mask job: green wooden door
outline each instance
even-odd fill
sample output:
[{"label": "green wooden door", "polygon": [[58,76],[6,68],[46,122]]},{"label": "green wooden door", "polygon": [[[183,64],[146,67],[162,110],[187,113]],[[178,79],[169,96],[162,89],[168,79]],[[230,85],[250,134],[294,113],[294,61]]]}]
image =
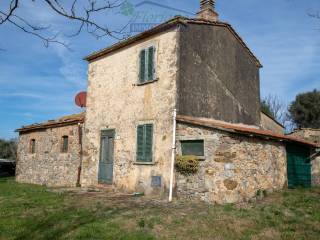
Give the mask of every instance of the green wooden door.
[{"label": "green wooden door", "polygon": [[311,187],[311,172],[310,153],[310,149],[307,147],[299,146],[301,145],[288,144],[287,147],[287,164],[288,180],[288,184],[289,188],[292,188],[300,186],[303,187]]},{"label": "green wooden door", "polygon": [[115,133],[114,130],[106,130],[101,132],[101,146],[100,155],[99,170],[98,179],[99,183],[104,184],[112,184],[113,182],[113,172],[114,152],[114,137]]}]

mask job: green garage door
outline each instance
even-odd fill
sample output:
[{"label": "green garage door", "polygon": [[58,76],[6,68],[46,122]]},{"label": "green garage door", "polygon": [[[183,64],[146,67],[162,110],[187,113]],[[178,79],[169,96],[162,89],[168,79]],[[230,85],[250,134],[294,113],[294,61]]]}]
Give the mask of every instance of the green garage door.
[{"label": "green garage door", "polygon": [[301,145],[288,144],[287,147],[287,164],[288,180],[288,184],[289,188],[292,188],[300,186],[303,187],[311,187],[311,172],[310,153],[310,149],[307,147],[299,146]]}]

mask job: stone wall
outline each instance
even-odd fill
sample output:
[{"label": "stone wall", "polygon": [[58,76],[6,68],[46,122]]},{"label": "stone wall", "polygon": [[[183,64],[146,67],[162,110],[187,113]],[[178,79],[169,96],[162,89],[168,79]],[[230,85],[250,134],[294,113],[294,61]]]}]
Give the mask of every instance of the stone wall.
[{"label": "stone wall", "polygon": [[307,140],[320,145],[320,129],[298,129],[289,135],[302,139]]},{"label": "stone wall", "polygon": [[[52,186],[76,186],[77,181],[78,169],[80,163],[80,159],[79,150],[80,152],[78,129],[78,125],[70,125],[61,127],[44,129],[20,134],[18,148],[18,158],[16,168],[16,180],[20,182]],[[62,136],[68,136],[69,140],[68,153],[61,153]],[[35,152],[34,154],[30,153],[30,142],[32,139],[36,139]]]},{"label": "stone wall", "polygon": [[316,157],[313,158],[311,164],[312,162],[312,186],[320,186],[320,153],[318,153]]},{"label": "stone wall", "polygon": [[280,134],[284,134],[284,130],[285,130],[283,126],[278,123],[273,119],[267,115],[261,112],[261,127],[264,129],[269,130],[276,133]]},{"label": "stone wall", "polygon": [[180,140],[200,139],[204,139],[205,155],[205,160],[200,162],[200,169],[196,175],[186,176],[176,173],[176,190],[179,197],[195,199],[199,199],[213,203],[230,203],[246,201],[256,197],[259,192],[279,190],[286,187],[287,178],[286,167],[286,151],[284,145],[279,142],[268,141],[252,137],[236,135],[221,131],[179,123],[178,126],[177,153],[181,154]]},{"label": "stone wall", "polygon": [[[157,194],[166,193],[169,181],[172,134],[172,115],[176,102],[175,98],[176,88],[177,67],[178,63],[177,56],[178,48],[177,39],[179,34],[174,28],[129,46],[89,63],[88,90],[85,130],[82,186],[97,185],[100,154],[100,137],[102,129],[115,129],[114,156],[113,181],[114,188],[126,192],[143,192],[147,194]],[[154,142],[153,163],[142,165],[136,163],[136,139],[137,125],[143,123],[154,123]],[[143,85],[138,85],[139,67],[139,56],[140,50],[152,45],[156,47],[156,70],[157,80],[151,83]],[[151,180],[154,175],[162,177],[161,187],[151,188]]]},{"label": "stone wall", "polygon": [[[291,136],[305,140],[318,144],[320,149],[320,129],[309,129],[305,128],[303,129],[298,129],[296,130],[292,133],[289,135]],[[313,151],[310,153],[314,156],[311,160],[312,168],[311,172],[312,178],[312,185],[315,186],[320,186],[320,153],[317,153],[317,154]]]}]

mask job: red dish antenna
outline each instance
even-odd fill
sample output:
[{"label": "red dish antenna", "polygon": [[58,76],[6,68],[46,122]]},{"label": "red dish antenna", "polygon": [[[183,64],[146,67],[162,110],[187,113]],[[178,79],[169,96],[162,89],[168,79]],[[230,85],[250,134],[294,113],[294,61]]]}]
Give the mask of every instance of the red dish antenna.
[{"label": "red dish antenna", "polygon": [[75,98],[75,101],[76,105],[82,108],[86,107],[86,103],[87,93],[85,92],[81,92],[77,94]]}]

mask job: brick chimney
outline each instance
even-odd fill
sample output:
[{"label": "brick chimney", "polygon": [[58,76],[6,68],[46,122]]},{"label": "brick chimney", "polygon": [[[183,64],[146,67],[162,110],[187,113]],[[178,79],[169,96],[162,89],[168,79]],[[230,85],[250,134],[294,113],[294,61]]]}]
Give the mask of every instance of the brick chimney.
[{"label": "brick chimney", "polygon": [[204,19],[210,21],[218,21],[218,13],[215,12],[215,0],[201,0],[200,3],[200,10],[197,14],[197,18],[202,19]]}]

